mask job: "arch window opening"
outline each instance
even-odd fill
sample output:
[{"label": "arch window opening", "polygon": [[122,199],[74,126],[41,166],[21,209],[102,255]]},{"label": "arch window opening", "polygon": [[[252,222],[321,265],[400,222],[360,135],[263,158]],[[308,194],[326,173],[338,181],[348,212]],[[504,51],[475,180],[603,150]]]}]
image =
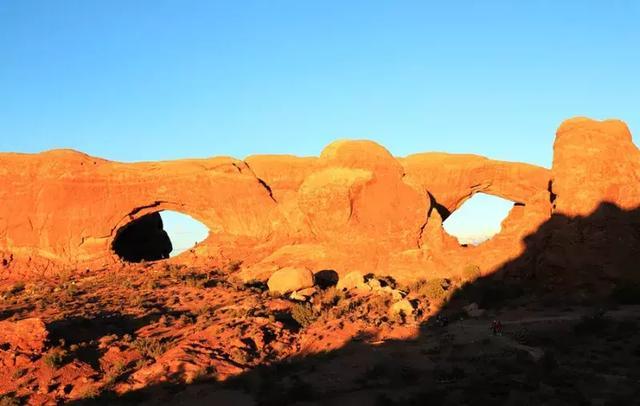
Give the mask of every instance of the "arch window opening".
[{"label": "arch window opening", "polygon": [[476,193],[466,201],[443,222],[443,227],[448,234],[455,237],[461,245],[478,245],[490,239],[501,231],[501,223],[507,216],[515,203],[512,201],[495,196],[482,193]]},{"label": "arch window opening", "polygon": [[208,237],[209,231],[205,225],[185,214],[166,210],[145,215],[127,224],[119,229],[112,244],[113,251],[123,260],[129,262],[156,261],[176,256],[190,249]]}]

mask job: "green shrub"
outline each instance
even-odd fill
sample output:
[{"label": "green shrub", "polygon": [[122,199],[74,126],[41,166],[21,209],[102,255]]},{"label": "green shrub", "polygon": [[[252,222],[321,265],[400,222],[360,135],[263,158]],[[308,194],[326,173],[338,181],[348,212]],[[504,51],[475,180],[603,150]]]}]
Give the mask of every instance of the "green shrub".
[{"label": "green shrub", "polygon": [[309,305],[301,303],[298,303],[293,306],[291,314],[292,318],[302,327],[306,327],[313,323],[317,319],[313,311]]},{"label": "green shrub", "polygon": [[371,316],[381,315],[385,315],[388,313],[391,302],[390,297],[383,295],[371,295],[366,302],[366,315]]},{"label": "green shrub", "polygon": [[244,261],[236,260],[235,261],[231,261],[227,266],[227,271],[231,272],[235,272],[239,270],[240,269],[243,262]]},{"label": "green shrub", "polygon": [[0,395],[0,406],[19,406],[21,403],[18,399],[12,396],[12,395],[7,394],[5,395]]},{"label": "green shrub", "polygon": [[68,282],[61,285],[61,288],[63,292],[63,295],[65,295],[67,299],[71,299],[76,296],[80,293],[80,290],[75,282]]},{"label": "green shrub", "polygon": [[436,301],[443,300],[447,297],[448,293],[448,280],[441,278],[437,278],[435,279],[425,280],[421,280],[408,287],[409,292],[411,292],[419,296],[426,297],[427,299]]},{"label": "green shrub", "polygon": [[67,357],[67,353],[64,349],[60,348],[52,348],[48,353],[43,356],[43,362],[49,367],[53,369],[57,369],[63,365]]},{"label": "green shrub", "polygon": [[155,290],[162,287],[162,285],[159,280],[153,279],[149,279],[144,282],[144,288],[146,288],[148,290]]},{"label": "green shrub", "polygon": [[126,363],[120,361],[114,365],[112,369],[106,376],[105,382],[104,386],[108,388],[112,387],[122,376],[127,370]]},{"label": "green shrub", "polygon": [[268,291],[268,287],[266,282],[255,279],[248,281],[239,283],[237,287],[238,290],[247,290],[251,292],[258,293],[262,293]]},{"label": "green shrub", "polygon": [[19,293],[23,292],[25,289],[25,284],[21,282],[16,282],[18,283],[13,284],[8,290],[4,292],[3,297],[5,299],[11,298]]},{"label": "green shrub", "polygon": [[27,368],[19,368],[21,369],[17,369],[12,375],[12,378],[17,380],[21,378],[27,374],[28,370]]},{"label": "green shrub", "polygon": [[149,337],[138,337],[133,343],[133,348],[137,349],[144,357],[152,358],[156,358],[166,352],[169,346],[168,343],[163,343],[161,339],[157,338]]},{"label": "green shrub", "polygon": [[100,393],[99,389],[97,387],[93,386],[89,386],[84,390],[80,396],[81,399],[89,400],[96,399]]},{"label": "green shrub", "polygon": [[207,274],[197,273],[189,273],[182,276],[182,282],[187,286],[195,288],[205,288],[209,282],[209,278]]},{"label": "green shrub", "polygon": [[323,308],[329,308],[338,305],[340,301],[344,298],[344,292],[338,289],[334,286],[328,288],[319,295],[319,300]]}]

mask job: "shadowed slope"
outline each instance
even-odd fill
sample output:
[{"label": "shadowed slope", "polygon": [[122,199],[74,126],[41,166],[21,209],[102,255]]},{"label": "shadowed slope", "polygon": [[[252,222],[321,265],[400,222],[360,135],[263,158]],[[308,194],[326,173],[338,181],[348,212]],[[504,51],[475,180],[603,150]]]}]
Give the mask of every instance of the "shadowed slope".
[{"label": "shadowed slope", "polygon": [[[421,325],[419,334],[415,339],[376,343],[373,335],[359,335],[341,348],[323,353],[301,355],[248,371],[225,382],[169,383],[145,388],[121,397],[106,393],[88,404],[159,404],[165,402],[188,404],[225,399],[231,393],[249,404],[273,405],[309,402],[304,404],[423,404],[428,401],[446,405],[531,404],[581,405],[599,399],[605,404],[635,404],[639,391],[640,370],[636,367],[640,353],[640,307],[627,306],[629,295],[621,302],[625,289],[635,289],[635,303],[640,304],[637,263],[640,258],[640,210],[624,211],[611,204],[604,204],[587,217],[555,215],[525,240],[527,248],[523,255],[507,263],[496,272],[466,284],[451,294],[448,302]],[[476,302],[485,314],[471,318],[462,308]],[[490,328],[493,319],[500,319],[504,329],[500,335],[492,335]],[[551,260],[563,257],[563,267]]]}]

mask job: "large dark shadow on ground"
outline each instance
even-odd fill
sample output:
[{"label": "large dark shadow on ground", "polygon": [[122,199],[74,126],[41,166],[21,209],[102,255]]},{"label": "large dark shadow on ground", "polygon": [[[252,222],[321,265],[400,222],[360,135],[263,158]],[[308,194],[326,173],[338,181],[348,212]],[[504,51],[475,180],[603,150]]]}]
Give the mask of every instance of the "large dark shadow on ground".
[{"label": "large dark shadow on ground", "polygon": [[133,334],[136,330],[160,318],[162,314],[170,314],[166,308],[162,308],[157,312],[151,313],[141,317],[134,317],[116,312],[104,312],[94,317],[79,316],[55,321],[48,324],[47,328],[50,333],[48,339],[54,343],[63,342],[68,345],[88,344],[78,348],[76,352],[76,359],[87,363],[96,369],[100,369],[99,360],[106,350],[100,349],[98,340],[102,337],[113,335]]},{"label": "large dark shadow on ground", "polygon": [[[606,202],[588,217],[570,217],[554,215],[525,240],[526,252],[496,271],[458,289],[439,313],[421,325],[419,338],[407,341],[388,341],[377,346],[358,339],[335,351],[292,359],[254,369],[225,382],[204,381],[191,384],[169,384],[149,387],[119,397],[109,392],[88,402],[102,404],[219,404],[221,391],[231,390],[245,393],[262,405],[305,404],[526,405],[640,405],[640,310],[632,305],[640,303],[639,273],[640,255],[640,210],[626,211]],[[476,302],[486,313],[473,319],[462,308]],[[494,335],[489,328],[493,319],[499,319],[503,325],[502,334]]]}]

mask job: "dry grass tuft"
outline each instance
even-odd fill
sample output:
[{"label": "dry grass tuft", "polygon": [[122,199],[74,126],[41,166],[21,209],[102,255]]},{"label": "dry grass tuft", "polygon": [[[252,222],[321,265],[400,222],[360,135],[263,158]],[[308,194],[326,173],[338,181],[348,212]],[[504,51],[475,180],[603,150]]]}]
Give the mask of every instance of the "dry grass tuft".
[{"label": "dry grass tuft", "polygon": [[157,358],[166,352],[169,348],[169,343],[163,342],[160,338],[148,337],[137,337],[134,341],[132,346],[140,352],[144,357],[151,358]]},{"label": "dry grass tuft", "polygon": [[67,358],[68,354],[65,350],[59,347],[51,349],[48,353],[43,356],[43,360],[44,364],[51,368],[55,370],[59,368],[63,365]]},{"label": "dry grass tuft", "polygon": [[308,304],[302,303],[296,303],[292,309],[291,314],[294,320],[303,328],[308,326],[314,322],[317,318],[312,309]]}]

